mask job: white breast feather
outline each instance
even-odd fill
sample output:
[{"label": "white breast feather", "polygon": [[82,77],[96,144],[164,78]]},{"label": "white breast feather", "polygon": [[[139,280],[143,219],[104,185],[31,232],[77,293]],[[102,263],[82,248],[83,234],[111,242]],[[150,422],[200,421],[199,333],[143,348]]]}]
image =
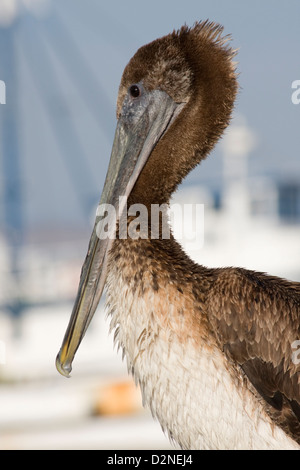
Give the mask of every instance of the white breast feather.
[{"label": "white breast feather", "polygon": [[[212,350],[201,344],[196,345],[192,337],[182,344],[178,339],[178,318],[176,327],[174,321],[175,302],[168,298],[168,292],[163,298],[165,307],[164,318],[168,318],[167,327],[155,310],[158,295],[163,296],[160,288],[158,292],[153,291],[147,296],[138,297],[123,281],[117,269],[110,272],[108,280],[108,300],[111,316],[111,328],[116,330],[115,338],[125,353],[129,370],[141,387],[144,405],[150,407],[153,416],[157,418],[165,432],[184,449],[299,449],[298,445],[279,428],[273,425],[251,392],[237,379],[236,386],[229,371],[229,366],[222,352],[216,348]],[[184,311],[181,322],[189,313]]]}]

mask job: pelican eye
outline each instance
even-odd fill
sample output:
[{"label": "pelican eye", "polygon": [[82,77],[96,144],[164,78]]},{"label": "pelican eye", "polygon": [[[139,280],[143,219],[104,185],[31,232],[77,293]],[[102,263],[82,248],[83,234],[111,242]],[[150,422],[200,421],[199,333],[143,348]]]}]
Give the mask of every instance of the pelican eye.
[{"label": "pelican eye", "polygon": [[141,94],[141,90],[139,86],[134,84],[135,85],[130,86],[129,90],[130,94],[133,98],[136,98],[140,96]]}]

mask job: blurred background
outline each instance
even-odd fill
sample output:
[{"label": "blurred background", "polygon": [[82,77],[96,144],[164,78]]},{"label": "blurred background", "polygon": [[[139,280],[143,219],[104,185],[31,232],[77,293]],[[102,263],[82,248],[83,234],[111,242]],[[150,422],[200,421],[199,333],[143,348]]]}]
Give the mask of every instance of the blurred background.
[{"label": "blurred background", "polygon": [[0,103],[0,449],[168,449],[170,445],[157,424],[141,406],[139,393],[127,375],[126,366],[113,346],[102,304],[77,354],[71,379],[67,380],[57,374],[54,363],[67,325],[78,284],[79,276],[108,164],[115,125],[115,106],[120,78],[125,65],[140,46],[187,24],[206,18],[224,24],[226,34],[232,34],[232,47],[239,48],[238,61],[240,90],[232,123],[225,136],[210,157],[191,173],[174,198],[174,202],[204,204],[204,244],[190,248],[190,237],[181,241],[194,259],[208,266],[239,265],[300,281],[300,105],[292,103],[292,82],[300,79],[300,3],[296,0],[285,3],[279,0],[243,2],[236,0],[174,0],[143,2],[137,0],[101,2],[97,0],[0,0],[0,78],[2,82]]}]

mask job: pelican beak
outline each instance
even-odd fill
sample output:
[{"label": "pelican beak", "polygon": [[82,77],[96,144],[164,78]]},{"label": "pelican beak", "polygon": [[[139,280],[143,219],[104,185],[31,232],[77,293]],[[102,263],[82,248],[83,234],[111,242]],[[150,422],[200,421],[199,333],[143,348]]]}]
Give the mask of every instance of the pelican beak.
[{"label": "pelican beak", "polygon": [[[117,215],[116,219],[108,221],[102,210],[98,210],[86,257],[82,268],[78,291],[71,317],[56,362],[57,371],[68,378],[72,369],[72,363],[77,350],[91,321],[100,300],[107,277],[107,262],[108,254],[116,235],[116,226],[123,209],[119,204],[119,200],[126,200],[129,196],[136,181],[157,142],[171,125],[182,108],[184,104],[177,104],[163,91],[156,90],[149,92],[144,92],[141,99],[135,102],[127,96],[124,102],[117,126],[108,170],[99,206],[100,209],[113,206]],[[108,231],[104,231],[104,225],[108,227]]]}]

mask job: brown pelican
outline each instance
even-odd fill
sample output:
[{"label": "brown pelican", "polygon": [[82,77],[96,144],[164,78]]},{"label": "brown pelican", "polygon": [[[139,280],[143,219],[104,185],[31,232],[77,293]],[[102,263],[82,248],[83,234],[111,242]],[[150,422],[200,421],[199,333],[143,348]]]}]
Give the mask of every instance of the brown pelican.
[{"label": "brown pelican", "polygon": [[[57,369],[68,377],[75,353],[87,329],[106,283],[108,309],[115,338],[127,360],[128,368],[141,388],[144,404],[148,406],[172,441],[185,449],[298,449],[300,442],[300,410],[299,361],[293,360],[293,343],[300,339],[300,284],[240,268],[210,269],[192,262],[172,236],[166,239],[162,237],[163,213],[160,218],[157,236],[151,237],[151,212],[155,204],[168,204],[172,194],[182,180],[212,149],[229,122],[237,91],[234,52],[222,34],[222,26],[207,21],[194,24],[193,29],[186,26],[139,49],[126,67],[122,76],[117,103],[118,122],[108,171],[99,207],[107,203],[118,209],[116,219],[108,217],[109,210],[97,215],[86,258],[82,270],[78,293],[70,321],[57,360]],[[128,208],[138,203],[147,208],[147,230],[141,229],[140,237],[124,236],[124,225],[121,234],[120,223],[125,210],[123,199],[128,199]],[[126,234],[134,218],[126,213]]]}]

